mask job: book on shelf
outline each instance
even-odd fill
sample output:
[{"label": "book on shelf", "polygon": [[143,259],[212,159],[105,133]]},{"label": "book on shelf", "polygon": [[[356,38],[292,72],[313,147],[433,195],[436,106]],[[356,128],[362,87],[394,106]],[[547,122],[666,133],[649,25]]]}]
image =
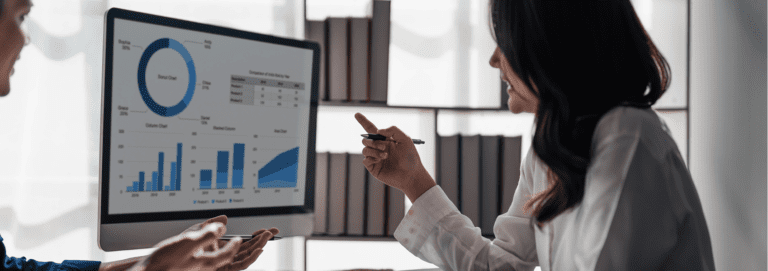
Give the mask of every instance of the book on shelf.
[{"label": "book on shelf", "polygon": [[371,19],[367,18],[349,18],[349,36],[350,46],[349,50],[350,72],[350,89],[351,95],[350,99],[354,101],[369,101],[370,75],[370,56],[369,52],[370,48],[370,23]]},{"label": "book on shelf", "polygon": [[327,56],[328,66],[327,73],[328,99],[336,101],[349,101],[349,74],[350,70],[349,65],[349,23],[349,18],[336,18],[332,17],[326,19],[327,27],[327,45],[328,51]]},{"label": "book on shelf", "polygon": [[439,170],[437,183],[457,208],[460,208],[459,195],[460,187],[459,164],[460,160],[459,135],[453,135],[455,136],[439,137],[439,153],[438,160]]},{"label": "book on shelf", "polygon": [[346,191],[347,187],[347,173],[348,157],[347,153],[331,153],[329,163],[329,189],[328,193],[329,201],[328,234],[335,235],[340,235],[346,233],[346,219],[347,203],[346,201],[347,195]]},{"label": "book on shelf", "polygon": [[386,202],[385,198],[387,186],[374,177],[371,173],[366,170],[367,178],[367,202],[366,206],[367,210],[366,219],[366,235],[371,236],[381,236],[385,235],[385,214],[386,208],[385,204]]},{"label": "book on shelf", "polygon": [[500,108],[503,109],[509,109],[508,102],[509,97],[509,93],[507,91],[508,86],[506,82],[502,80],[501,85],[501,103]]},{"label": "book on shelf", "polygon": [[319,43],[320,53],[319,73],[318,88],[318,100],[322,101],[327,100],[326,67],[326,53],[327,55],[326,46],[326,30],[327,26],[325,21],[308,20],[305,29],[305,36],[307,40],[313,41]]},{"label": "book on shelf", "polygon": [[387,188],[387,198],[388,203],[387,214],[387,235],[391,236],[394,235],[395,230],[402,220],[404,216],[405,210],[405,197],[403,192],[393,187],[389,186]]},{"label": "book on shelf", "polygon": [[475,226],[480,227],[482,235],[493,236],[493,227],[498,216],[506,211],[510,207],[520,176],[521,153],[522,137],[484,136],[477,135],[473,136],[438,136],[437,165],[437,183],[462,213],[470,219]]},{"label": "book on shelf", "polygon": [[348,165],[348,176],[347,180],[348,191],[346,227],[346,233],[349,235],[355,235],[362,236],[365,232],[364,224],[365,222],[365,194],[366,196],[365,185],[366,175],[367,171],[362,162],[365,157],[361,154],[349,154]]},{"label": "book on shelf", "polygon": [[[509,209],[520,177],[522,137],[482,136],[467,136],[455,135],[446,137],[438,137],[438,170],[437,181],[449,198],[470,221],[486,236],[493,236],[493,227],[498,216]],[[400,190],[387,186],[371,175],[362,163],[364,156],[360,154],[336,153],[318,153],[316,157],[315,200],[315,234],[362,236],[392,236],[395,230],[404,217],[405,209],[405,196]]]},{"label": "book on shelf", "polygon": [[480,226],[480,191],[481,161],[480,152],[481,148],[480,135],[474,136],[462,136],[460,144],[461,148],[460,153],[461,160],[460,167],[461,190],[459,199],[461,208],[460,209],[463,214],[468,217],[475,226]]},{"label": "book on shelf", "polygon": [[327,232],[328,202],[328,165],[328,153],[316,153],[315,166],[316,166],[315,177],[314,223],[314,227],[313,232],[316,234],[323,234]]},{"label": "book on shelf", "polygon": [[499,195],[500,191],[499,186],[499,158],[500,136],[482,136],[481,139],[481,190],[481,205],[482,211],[480,215],[480,226],[482,235],[493,235],[493,229],[496,219],[499,214]]},{"label": "book on shelf", "polygon": [[522,136],[517,136],[515,137],[506,137],[502,139],[502,153],[501,182],[502,192],[500,213],[506,212],[510,207],[520,178],[520,174],[522,151]]},{"label": "book on shelf", "polygon": [[307,39],[320,42],[323,52],[321,58],[321,76],[320,85],[321,100],[338,101],[387,102],[390,36],[390,26],[391,0],[373,0],[371,16],[364,18],[343,18],[329,17],[324,22],[314,21],[307,21]]},{"label": "book on shelf", "polygon": [[390,27],[391,1],[387,0],[374,0],[373,4],[371,24],[371,61],[370,100],[374,102],[387,102],[388,78],[390,35]]}]

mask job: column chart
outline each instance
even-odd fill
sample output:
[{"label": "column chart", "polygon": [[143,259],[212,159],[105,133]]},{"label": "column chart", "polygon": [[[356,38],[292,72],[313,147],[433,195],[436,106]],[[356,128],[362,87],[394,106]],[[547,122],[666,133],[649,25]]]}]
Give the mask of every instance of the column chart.
[{"label": "column chart", "polygon": [[180,182],[181,178],[180,174],[182,158],[182,152],[183,144],[179,142],[176,147],[177,151],[175,161],[171,162],[169,171],[170,175],[168,181],[168,185],[163,186],[164,182],[164,176],[165,152],[158,152],[157,165],[156,171],[151,171],[152,177],[151,182],[145,182],[145,171],[138,172],[138,181],[134,181],[131,186],[128,186],[126,191],[131,192],[175,191],[181,190]]},{"label": "column chart", "polygon": [[[241,143],[234,143],[232,154],[231,172],[229,167],[230,155],[229,157],[230,151],[226,151],[220,150],[216,152],[216,182],[214,187],[211,186],[212,176],[213,169],[201,169],[199,174],[200,180],[199,189],[243,189],[244,168],[245,148],[245,144]],[[229,172],[231,173],[231,187],[229,181]]]}]

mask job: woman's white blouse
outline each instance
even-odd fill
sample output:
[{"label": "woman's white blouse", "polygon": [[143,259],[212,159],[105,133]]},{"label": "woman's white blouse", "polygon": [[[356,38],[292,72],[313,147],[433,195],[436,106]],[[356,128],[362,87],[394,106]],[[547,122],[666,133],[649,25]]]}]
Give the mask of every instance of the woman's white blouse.
[{"label": "woman's white blouse", "polygon": [[559,215],[540,229],[534,225],[530,213],[524,213],[522,209],[529,196],[545,190],[547,183],[547,167],[530,149],[522,163],[520,180],[511,205],[507,212],[497,217],[494,227],[495,241],[481,236],[480,228],[474,226],[468,218],[461,214],[438,186],[433,187],[416,200],[395,232],[396,239],[413,254],[446,270],[532,270],[539,265],[543,271],[554,270],[715,270],[709,235],[699,198],[689,173],[665,124],[653,110],[630,107],[617,107],[605,114],[596,127],[591,147],[593,156],[586,175],[584,196],[581,203]]}]

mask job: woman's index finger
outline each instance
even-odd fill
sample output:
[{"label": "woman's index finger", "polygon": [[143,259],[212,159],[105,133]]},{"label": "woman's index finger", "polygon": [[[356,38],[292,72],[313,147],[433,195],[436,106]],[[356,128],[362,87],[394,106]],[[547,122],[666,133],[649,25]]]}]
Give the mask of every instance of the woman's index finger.
[{"label": "woman's index finger", "polygon": [[363,115],[360,113],[356,113],[355,116],[356,119],[365,130],[367,133],[374,134],[378,131],[377,127],[371,122]]}]

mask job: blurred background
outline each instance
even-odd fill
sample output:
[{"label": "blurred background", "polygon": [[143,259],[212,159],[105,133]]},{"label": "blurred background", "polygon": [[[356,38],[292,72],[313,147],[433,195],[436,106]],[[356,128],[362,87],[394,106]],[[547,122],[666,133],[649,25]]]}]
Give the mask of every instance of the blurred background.
[{"label": "blurred background", "polygon": [[[34,0],[34,6],[23,26],[31,42],[22,52],[13,77],[11,94],[0,100],[0,142],[0,231],[10,255],[49,261],[80,259],[111,261],[150,253],[151,249],[105,253],[96,243],[100,116],[104,13],[114,7],[285,37],[304,39],[305,20],[322,20],[328,17],[363,17],[369,15],[370,0]],[[691,172],[702,201],[712,241],[717,270],[766,270],[766,115],[766,1],[686,0],[631,0],[640,19],[673,70],[671,87],[655,107],[669,126]],[[499,73],[487,63],[496,46],[491,37],[486,0],[392,0],[388,105],[392,107],[320,106],[318,116],[317,152],[362,152],[357,134],[364,132],[351,115],[361,111],[380,127],[397,125],[412,137],[435,143],[435,135],[522,135],[524,154],[530,144],[533,114],[512,114],[503,110],[453,110],[444,108],[498,108],[501,103]],[[309,270],[332,270],[356,268],[379,268],[406,269],[435,268],[410,254],[395,241],[305,240],[300,237],[271,242],[251,270],[300,270],[306,265]],[[435,168],[434,145],[426,144],[418,147],[425,165],[434,177]],[[418,107],[441,107],[433,110]]]}]

